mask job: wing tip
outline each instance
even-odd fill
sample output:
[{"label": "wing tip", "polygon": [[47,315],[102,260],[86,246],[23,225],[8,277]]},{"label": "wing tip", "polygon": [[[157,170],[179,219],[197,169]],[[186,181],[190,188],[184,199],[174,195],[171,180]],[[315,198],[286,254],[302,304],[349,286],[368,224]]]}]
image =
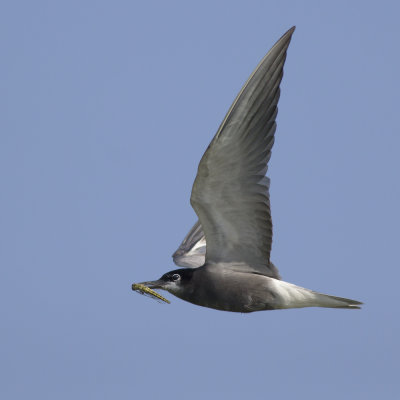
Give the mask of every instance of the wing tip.
[{"label": "wing tip", "polygon": [[291,38],[296,28],[296,26],[294,25],[284,33],[281,37],[276,43],[276,44],[284,42],[287,42],[287,47],[288,47],[291,40]]},{"label": "wing tip", "polygon": [[291,28],[286,31],[282,37],[294,35],[293,34],[296,29],[296,27],[294,24]]}]

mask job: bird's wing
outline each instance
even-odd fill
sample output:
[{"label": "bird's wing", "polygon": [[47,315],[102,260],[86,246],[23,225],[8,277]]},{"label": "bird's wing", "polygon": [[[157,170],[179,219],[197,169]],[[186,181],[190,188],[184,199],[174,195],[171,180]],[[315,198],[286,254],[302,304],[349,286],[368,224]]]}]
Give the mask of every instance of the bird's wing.
[{"label": "bird's wing", "polygon": [[199,221],[198,220],[186,236],[179,247],[172,256],[175,264],[182,267],[196,268],[203,265],[205,261],[206,243],[203,230]]},{"label": "bird's wing", "polygon": [[206,253],[206,263],[222,262],[243,265],[239,268],[278,278],[278,272],[269,261],[272,241],[272,225],[269,195],[269,179],[265,175],[270,157],[276,126],[277,106],[280,93],[279,87],[283,74],[283,67],[286,57],[286,53],[295,27],[285,33],[262,60],[245,84],[234,101],[220,127],[201,160],[191,194],[191,204],[198,216],[204,231],[207,244]]}]

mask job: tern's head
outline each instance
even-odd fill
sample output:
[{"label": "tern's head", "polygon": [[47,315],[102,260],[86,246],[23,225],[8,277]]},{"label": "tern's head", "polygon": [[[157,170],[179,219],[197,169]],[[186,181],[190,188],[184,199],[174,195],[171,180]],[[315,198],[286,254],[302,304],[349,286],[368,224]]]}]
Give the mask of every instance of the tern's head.
[{"label": "tern's head", "polygon": [[195,269],[189,268],[180,268],[182,269],[177,269],[164,274],[159,280],[153,281],[142,282],[142,284],[152,289],[160,289],[165,290],[175,295],[179,295],[178,294],[191,286],[192,277]]}]

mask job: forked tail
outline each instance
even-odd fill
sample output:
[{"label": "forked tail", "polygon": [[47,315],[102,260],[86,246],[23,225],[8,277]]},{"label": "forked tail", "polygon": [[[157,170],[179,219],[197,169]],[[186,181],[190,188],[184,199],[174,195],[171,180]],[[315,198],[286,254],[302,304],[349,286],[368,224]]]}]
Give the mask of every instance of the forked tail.
[{"label": "forked tail", "polygon": [[338,308],[349,309],[360,309],[363,303],[355,300],[334,296],[324,294],[312,291],[316,295],[315,299],[318,307]]},{"label": "forked tail", "polygon": [[291,308],[314,307],[336,308],[351,309],[360,309],[363,303],[351,299],[328,295],[304,288],[298,286],[287,282],[270,278],[270,290],[272,290],[276,297],[277,301],[277,308]]}]

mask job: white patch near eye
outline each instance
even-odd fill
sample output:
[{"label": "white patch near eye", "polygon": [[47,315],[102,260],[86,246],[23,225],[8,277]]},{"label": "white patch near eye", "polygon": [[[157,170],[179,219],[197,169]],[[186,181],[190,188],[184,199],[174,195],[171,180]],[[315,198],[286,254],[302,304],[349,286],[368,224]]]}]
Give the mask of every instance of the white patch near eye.
[{"label": "white patch near eye", "polygon": [[179,274],[173,274],[172,276],[172,280],[175,282],[179,280],[181,279],[179,278],[181,278]]},{"label": "white patch near eye", "polygon": [[182,289],[177,280],[176,282],[171,281],[166,283],[163,286],[163,290],[165,290],[171,293],[177,295],[175,294],[179,293]]}]

